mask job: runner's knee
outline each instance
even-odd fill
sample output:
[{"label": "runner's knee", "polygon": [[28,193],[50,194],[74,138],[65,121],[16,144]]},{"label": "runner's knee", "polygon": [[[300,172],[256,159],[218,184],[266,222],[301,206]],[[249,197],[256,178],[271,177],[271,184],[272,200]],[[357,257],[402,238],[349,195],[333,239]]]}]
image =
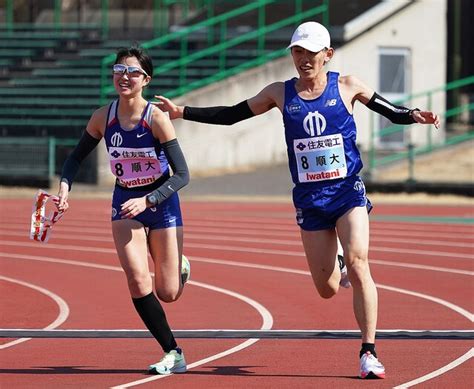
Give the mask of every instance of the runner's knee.
[{"label": "runner's knee", "polygon": [[179,297],[181,293],[180,294],[180,290],[179,286],[176,288],[156,288],[156,293],[159,299],[164,302],[169,303],[176,301]]},{"label": "runner's knee", "polygon": [[147,273],[142,274],[127,274],[127,280],[130,293],[132,297],[136,298],[145,296],[149,294],[152,290],[152,283],[150,275]]},{"label": "runner's knee", "polygon": [[320,296],[325,299],[328,299],[332,297],[338,292],[339,286],[337,285],[334,286],[326,284],[327,285],[321,286],[317,286],[317,290]]},{"label": "runner's knee", "polygon": [[364,284],[366,279],[370,278],[370,272],[367,259],[355,258],[348,266],[348,276],[353,286],[362,285]]}]

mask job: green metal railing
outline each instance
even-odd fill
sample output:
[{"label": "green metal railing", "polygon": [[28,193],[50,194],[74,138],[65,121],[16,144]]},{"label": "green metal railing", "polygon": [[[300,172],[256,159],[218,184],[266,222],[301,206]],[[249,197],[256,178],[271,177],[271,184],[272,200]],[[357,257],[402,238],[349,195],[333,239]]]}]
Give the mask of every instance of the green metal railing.
[{"label": "green metal railing", "polygon": [[[295,0],[295,7],[298,11],[294,15],[271,24],[265,24],[266,16],[265,7],[276,3],[280,0],[257,0],[249,4],[164,36],[142,44],[144,48],[149,49],[173,44],[179,46],[180,54],[178,59],[170,61],[154,69],[154,75],[164,74],[173,69],[179,69],[179,83],[177,88],[166,92],[167,97],[175,97],[238,73],[246,69],[257,66],[279,57],[286,55],[286,49],[276,50],[269,52],[265,52],[266,42],[268,35],[286,27],[291,27],[299,23],[303,20],[318,15],[322,15],[323,23],[328,24],[329,0],[322,0],[321,4],[306,11],[302,11],[303,0]],[[217,54],[218,70],[211,76],[204,77],[196,81],[189,82],[186,74],[188,66],[200,59],[207,58]],[[256,50],[258,55],[254,58],[237,66],[230,67],[226,66],[228,58],[228,50],[240,44],[257,40]],[[257,24],[254,30],[244,33],[232,38],[228,36],[228,24],[235,18],[251,13],[256,11],[258,12]],[[115,61],[115,55],[111,54],[102,59],[101,68],[101,103],[105,103],[108,94],[113,92],[114,88],[110,84],[110,65]],[[202,50],[189,53],[189,42],[191,37],[199,31],[207,33],[207,41],[208,47]],[[213,36],[216,28],[219,32],[219,37]]]},{"label": "green metal railing", "polygon": [[[405,143],[405,149],[387,154],[387,151],[381,149],[377,142],[386,136],[406,131],[406,126],[394,125],[380,129],[376,125],[376,114],[372,112],[370,118],[370,143],[368,153],[369,160],[368,175],[369,177],[373,176],[375,170],[380,167],[396,162],[405,160],[408,161],[408,181],[414,181],[414,171],[415,157],[449,145],[456,144],[474,138],[474,128],[471,127],[468,132],[454,136],[445,138],[444,141],[437,144],[433,144],[432,137],[432,132],[429,128],[426,134],[426,140],[416,147],[412,142]],[[426,91],[409,95],[403,99],[396,102],[397,104],[408,105],[415,99],[425,99],[426,104],[421,105],[427,110],[432,110],[433,100],[433,95],[437,93],[445,93],[449,91],[456,91],[463,87],[474,84],[474,76],[470,76],[465,78],[451,82],[439,87]],[[447,119],[460,116],[460,114],[474,110],[474,103],[468,103],[460,106],[451,108],[442,113],[438,113],[441,118]],[[377,158],[377,152],[384,151],[384,155]]]},{"label": "green metal railing", "polygon": [[[57,173],[57,151],[59,147],[74,147],[77,143],[77,139],[61,139],[53,137],[40,138],[36,137],[2,137],[0,144],[0,154],[2,158],[0,165],[0,176],[35,177],[52,179]],[[449,137],[437,144],[430,143],[429,139],[420,146],[407,145],[405,150],[381,157],[376,159],[374,136],[384,136],[400,131],[399,126],[392,126],[378,131],[372,130],[372,141],[370,163],[371,168],[383,166],[396,161],[407,160],[409,164],[409,174],[408,181],[414,181],[413,173],[416,156],[465,141],[474,139],[474,128],[471,124],[470,130],[465,133]],[[411,95],[399,103],[405,102],[416,97],[424,97],[428,99],[428,107],[434,93],[444,93],[451,90],[455,90],[474,83],[474,76],[448,83],[444,86],[424,92]],[[474,103],[470,103],[451,108],[439,115],[445,119],[455,117],[462,113],[474,110]],[[22,160],[18,160],[17,154],[23,155]]]},{"label": "green metal railing", "polygon": [[[54,0],[52,6],[52,23],[43,23],[39,24],[25,23],[17,23],[14,19],[14,0],[6,0],[5,9],[5,29],[13,35],[16,30],[54,30],[58,31],[63,30],[90,28],[100,28],[102,39],[108,39],[110,26],[110,10],[111,12],[110,0],[101,0],[97,10],[101,16],[101,24],[96,24],[84,23],[80,22],[74,23],[63,21],[63,13],[62,6],[63,0]],[[167,32],[169,27],[169,11],[171,7],[179,5],[182,9],[181,14],[184,20],[190,15],[192,9],[199,11],[213,9],[213,4],[215,0],[153,0],[150,10],[152,14],[154,36],[159,36]],[[80,17],[78,10],[78,19]]]},{"label": "green metal railing", "polygon": [[[2,137],[0,147],[2,154],[2,162],[0,166],[0,176],[20,176],[50,178],[54,177],[56,168],[57,156],[56,152],[58,147],[74,147],[77,143],[77,139],[61,139],[54,137]],[[21,161],[16,158],[6,158],[9,152],[14,152],[16,156],[20,154],[23,156]]]}]

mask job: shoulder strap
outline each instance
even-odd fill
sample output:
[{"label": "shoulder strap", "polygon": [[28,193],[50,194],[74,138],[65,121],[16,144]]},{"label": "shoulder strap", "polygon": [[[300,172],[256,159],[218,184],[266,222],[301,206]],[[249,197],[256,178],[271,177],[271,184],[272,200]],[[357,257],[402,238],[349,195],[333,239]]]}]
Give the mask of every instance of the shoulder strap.
[{"label": "shoulder strap", "polygon": [[117,111],[118,100],[114,100],[110,105],[109,107],[107,121],[107,126],[109,126],[111,122],[115,119]]}]

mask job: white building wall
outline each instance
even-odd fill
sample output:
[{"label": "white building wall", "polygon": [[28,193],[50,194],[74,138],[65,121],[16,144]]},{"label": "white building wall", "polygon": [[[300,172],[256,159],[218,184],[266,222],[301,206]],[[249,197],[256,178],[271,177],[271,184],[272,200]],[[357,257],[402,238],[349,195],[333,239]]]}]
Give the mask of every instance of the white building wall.
[{"label": "white building wall", "polygon": [[[333,59],[330,64],[330,69],[338,71],[342,74],[353,74],[377,91],[379,86],[378,54],[380,48],[408,48],[411,52],[411,93],[418,93],[442,86],[446,83],[447,62],[446,49],[447,45],[446,4],[445,0],[422,0],[414,3],[389,19],[337,50]],[[356,104],[354,114],[358,127],[358,142],[367,148],[370,136],[369,121],[370,111],[360,104]],[[432,132],[434,141],[443,139],[444,131],[433,131],[433,126],[414,125],[410,127],[413,142],[418,144],[424,142],[428,131]],[[439,112],[444,111],[445,103],[445,97],[444,93],[433,94],[432,110]],[[418,98],[413,100],[411,107],[428,108],[427,98]]]},{"label": "white building wall", "polygon": [[[446,0],[418,0],[389,18],[338,49],[328,68],[344,75],[349,74],[355,75],[377,91],[378,85],[378,47],[400,47],[409,48],[412,53],[411,62],[411,92],[419,92],[442,86],[446,79]],[[268,166],[286,161],[286,149],[281,113],[276,108],[265,114],[236,124],[230,127],[203,124],[180,120],[174,121],[179,141],[183,149],[192,175],[205,175],[228,171],[238,171],[251,167]],[[290,55],[194,92],[174,101],[179,104],[193,106],[233,105],[253,96],[270,83],[284,80],[297,76]],[[370,139],[369,118],[369,110],[357,103],[354,114],[359,128],[358,142],[366,150]],[[412,125],[412,142],[425,142],[427,131],[432,131],[434,141],[442,139],[444,130],[435,131],[433,126]],[[440,113],[444,110],[445,95],[441,93],[434,96],[432,109]],[[413,102],[412,107],[426,108],[428,103],[424,100],[418,99]],[[101,182],[109,181],[111,176],[101,174]],[[101,168],[102,173],[109,169],[104,161]]]}]

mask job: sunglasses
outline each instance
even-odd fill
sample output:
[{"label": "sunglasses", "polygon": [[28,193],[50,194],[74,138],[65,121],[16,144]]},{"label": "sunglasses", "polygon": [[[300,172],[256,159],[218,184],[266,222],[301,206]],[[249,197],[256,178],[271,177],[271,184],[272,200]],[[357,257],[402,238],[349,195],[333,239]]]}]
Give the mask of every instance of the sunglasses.
[{"label": "sunglasses", "polygon": [[130,76],[133,77],[137,77],[143,74],[143,75],[148,76],[148,75],[144,70],[139,67],[135,66],[129,66],[122,64],[117,64],[113,65],[113,74],[120,75],[122,75],[126,73]]}]

